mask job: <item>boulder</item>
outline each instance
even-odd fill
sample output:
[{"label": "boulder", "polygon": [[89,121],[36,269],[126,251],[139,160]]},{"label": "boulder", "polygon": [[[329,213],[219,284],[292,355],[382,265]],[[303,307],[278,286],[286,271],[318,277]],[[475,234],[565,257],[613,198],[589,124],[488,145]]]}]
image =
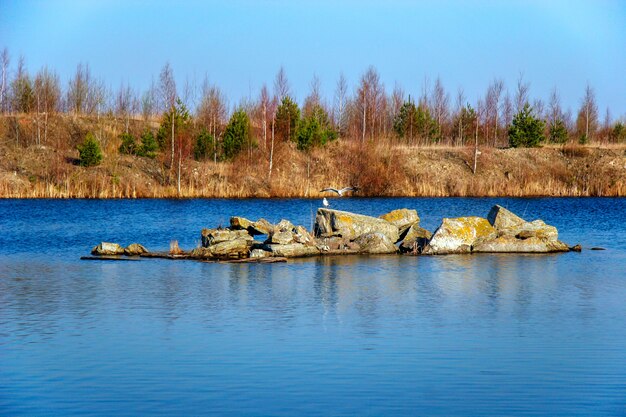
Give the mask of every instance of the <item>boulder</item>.
[{"label": "boulder", "polygon": [[304,227],[299,225],[293,229],[293,238],[294,242],[303,244],[308,245],[315,245],[315,239]]},{"label": "boulder", "polygon": [[208,247],[219,243],[228,241],[241,239],[248,240],[253,240],[253,237],[245,230],[235,230],[220,228],[215,229],[203,229],[201,232],[202,247]]},{"label": "boulder", "polygon": [[250,252],[250,258],[254,258],[254,259],[270,257],[272,256],[272,252],[261,249],[252,249]]},{"label": "boulder", "polygon": [[399,235],[398,228],[393,224],[384,219],[342,211],[324,208],[319,208],[317,212],[314,231],[316,237],[323,237],[340,236],[354,241],[357,237],[367,233],[381,233],[387,236],[390,241],[394,242],[398,241]]},{"label": "boulder", "polygon": [[286,257],[290,258],[297,257],[302,257],[319,255],[320,251],[317,247],[313,246],[309,246],[299,243],[292,243],[290,244],[269,244],[265,245],[265,249],[272,253],[273,256],[280,257]]},{"label": "boulder", "polygon": [[270,233],[265,243],[272,244],[280,244],[284,245],[289,244],[294,242],[294,230],[295,228],[293,224],[287,220],[283,219],[276,225]]},{"label": "boulder", "polygon": [[262,235],[269,235],[269,233],[273,230],[274,226],[268,221],[262,218],[254,222],[252,226],[252,230],[257,234]]},{"label": "boulder", "polygon": [[444,218],[442,223],[433,235],[428,244],[424,249],[423,253],[430,254],[467,253],[472,252],[472,246],[476,245],[484,241],[495,239],[497,236],[497,231],[486,219],[478,217],[462,217],[458,218]]},{"label": "boulder", "polygon": [[395,245],[385,234],[378,232],[369,232],[357,237],[354,242],[359,245],[361,253],[378,254],[387,254],[396,253],[398,250]]},{"label": "boulder", "polygon": [[247,230],[248,233],[253,236],[260,235],[269,235],[274,226],[265,219],[260,219],[255,222],[253,222],[245,218],[236,216],[230,218],[230,229],[235,230]]},{"label": "boulder", "polygon": [[489,222],[492,226],[498,230],[502,230],[517,227],[523,225],[526,221],[505,208],[499,205],[494,205],[490,211],[487,218]]},{"label": "boulder", "polygon": [[558,230],[553,226],[545,224],[542,220],[537,220],[529,222],[521,218],[510,211],[496,204],[490,211],[488,215],[488,219],[491,225],[498,231],[498,235],[503,236],[505,235],[517,237],[519,239],[527,239],[532,237],[536,237],[542,240],[551,241],[558,241]]},{"label": "boulder", "polygon": [[353,243],[348,239],[336,236],[332,237],[319,239],[318,238],[319,246],[325,248],[325,250],[339,250],[348,249],[350,244]]},{"label": "boulder", "polygon": [[105,242],[101,242],[101,243],[92,249],[91,253],[94,255],[121,255],[125,253],[125,251],[123,247],[116,243]]},{"label": "boulder", "polygon": [[404,208],[395,210],[380,216],[380,218],[389,222],[393,224],[398,228],[399,234],[401,237],[408,231],[410,227],[414,225],[419,225],[420,219],[416,210],[408,209]]},{"label": "boulder", "polygon": [[223,241],[204,247],[194,249],[191,253],[191,257],[198,258],[237,258],[248,257],[253,240],[244,238],[235,239]]},{"label": "boulder", "polygon": [[419,227],[419,224],[415,224],[409,228],[400,246],[400,251],[404,253],[411,252],[418,253],[422,253],[424,249],[430,240],[432,236],[431,232],[423,228]]},{"label": "boulder", "polygon": [[274,226],[267,239],[264,243],[269,244],[278,244],[285,245],[293,243],[299,243],[311,246],[316,244],[314,237],[302,226],[295,226],[287,220],[282,220],[275,226]]},{"label": "boulder", "polygon": [[519,239],[510,235],[502,235],[494,239],[482,242],[473,247],[473,252],[494,253],[538,253],[565,252],[569,250],[568,246],[562,242],[542,239],[535,236],[524,239]]},{"label": "boulder", "polygon": [[133,243],[124,249],[124,253],[129,256],[134,256],[149,252],[145,247],[137,243]]}]

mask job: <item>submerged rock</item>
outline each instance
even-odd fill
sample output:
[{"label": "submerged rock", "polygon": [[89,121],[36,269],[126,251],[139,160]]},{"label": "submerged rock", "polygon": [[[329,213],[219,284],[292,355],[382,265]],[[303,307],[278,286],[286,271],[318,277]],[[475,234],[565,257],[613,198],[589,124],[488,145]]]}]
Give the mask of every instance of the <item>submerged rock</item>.
[{"label": "submerged rock", "polygon": [[562,252],[569,251],[569,247],[562,242],[550,240],[543,240],[535,236],[525,239],[519,239],[513,236],[507,235],[503,235],[489,241],[482,242],[473,247],[473,252],[481,253],[539,253]]},{"label": "submerged rock", "polygon": [[414,225],[419,225],[420,219],[416,210],[403,208],[395,210],[380,216],[380,218],[389,222],[393,224],[397,227],[400,236],[400,240],[403,238],[405,233]]},{"label": "submerged rock", "polygon": [[145,247],[137,243],[133,243],[124,249],[124,253],[129,256],[134,256],[143,254],[149,252]]},{"label": "submerged rock", "polygon": [[101,243],[92,249],[91,253],[94,255],[121,255],[125,253],[125,251],[123,247],[116,243],[105,242],[101,242]]},{"label": "submerged rock", "polygon": [[290,244],[269,244],[265,245],[265,249],[272,253],[273,256],[280,257],[285,257],[289,258],[298,257],[302,257],[319,255],[320,251],[317,247],[313,246],[309,246],[299,243],[292,243]]},{"label": "submerged rock", "polygon": [[387,254],[396,253],[398,250],[394,244],[385,234],[378,232],[366,233],[360,236],[354,241],[359,247],[361,253],[376,254]]},{"label": "submerged rock", "polygon": [[493,239],[497,236],[496,230],[486,219],[478,217],[462,217],[458,218],[444,218],[442,223],[433,235],[428,244],[424,249],[423,253],[429,254],[471,253],[473,246],[481,242]]},{"label": "submerged rock", "polygon": [[237,238],[231,240],[221,241],[217,243],[204,247],[197,248],[191,251],[190,256],[196,258],[239,258],[248,257],[254,240],[242,238]]},{"label": "submerged rock", "polygon": [[316,237],[325,237],[340,236],[352,240],[366,233],[381,233],[387,236],[391,242],[397,242],[399,237],[398,227],[384,219],[342,211],[324,208],[319,208],[317,212],[314,231]]}]

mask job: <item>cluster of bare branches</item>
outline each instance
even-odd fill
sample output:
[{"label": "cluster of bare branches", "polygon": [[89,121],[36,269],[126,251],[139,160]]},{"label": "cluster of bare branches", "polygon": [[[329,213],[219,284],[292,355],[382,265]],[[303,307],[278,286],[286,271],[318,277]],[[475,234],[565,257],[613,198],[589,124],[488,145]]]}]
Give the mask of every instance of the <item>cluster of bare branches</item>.
[{"label": "cluster of bare branches", "polygon": [[[614,142],[624,140],[624,120],[614,120],[608,108],[601,122],[594,90],[587,84],[578,110],[563,109],[557,87],[552,90],[547,103],[530,95],[530,84],[520,75],[513,89],[508,89],[503,80],[496,78],[488,86],[485,93],[471,103],[460,87],[452,99],[439,76],[432,82],[426,79],[416,101],[397,84],[389,92],[375,67],[369,67],[357,81],[352,90],[345,75],[339,74],[331,101],[323,98],[320,79],[314,75],[307,95],[302,102],[302,117],[309,115],[316,109],[323,109],[340,139],[365,142],[391,138],[415,146],[435,144],[454,146],[476,145],[498,147],[508,145],[507,133],[515,114],[528,104],[536,117],[545,121],[547,141],[562,142],[583,139],[590,142]],[[272,91],[263,83],[256,98],[244,100],[232,106],[223,91],[205,77],[200,86],[193,80],[186,79],[183,88],[177,88],[174,72],[169,62],[164,65],[157,80],[153,80],[145,91],[139,91],[125,82],[115,89],[108,87],[104,80],[94,76],[88,64],[80,63],[66,85],[62,87],[58,73],[44,66],[33,77],[27,70],[25,61],[21,56],[13,68],[9,51],[5,48],[0,54],[0,114],[30,114],[37,125],[37,143],[46,142],[49,116],[58,113],[97,117],[114,117],[123,122],[127,133],[132,119],[159,120],[165,113],[171,116],[170,164],[174,163],[176,131],[173,119],[177,102],[183,103],[193,116],[193,123],[205,129],[215,138],[221,137],[232,110],[243,108],[250,117],[253,134],[260,148],[273,155],[277,129],[277,111],[287,96],[294,102],[285,70],[280,68],[275,78]],[[218,161],[217,139],[214,145],[213,160]]]}]

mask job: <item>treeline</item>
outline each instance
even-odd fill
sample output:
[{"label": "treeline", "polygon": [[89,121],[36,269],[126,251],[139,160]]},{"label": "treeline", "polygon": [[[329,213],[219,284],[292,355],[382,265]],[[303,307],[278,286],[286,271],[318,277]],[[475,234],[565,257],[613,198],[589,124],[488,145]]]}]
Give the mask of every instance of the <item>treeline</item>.
[{"label": "treeline", "polygon": [[[262,151],[268,160],[271,175],[274,148],[282,143],[295,143],[300,150],[305,151],[337,139],[366,142],[387,140],[414,146],[440,145],[455,146],[535,146],[545,143],[620,143],[626,141],[626,127],[623,119],[613,119],[608,108],[601,118],[593,89],[587,84],[577,110],[563,109],[556,87],[551,93],[548,102],[530,97],[530,84],[520,77],[513,88],[509,90],[501,79],[494,79],[488,86],[483,97],[471,103],[460,88],[453,96],[438,77],[432,84],[426,82],[419,98],[410,97],[398,84],[389,92],[374,67],[368,68],[352,89],[343,75],[339,76],[332,98],[322,98],[319,78],[313,77],[307,97],[300,104],[293,97],[284,68],[279,70],[271,87],[263,85],[255,100],[245,99],[233,107],[218,86],[205,81],[199,86],[187,80],[182,87],[177,86],[172,68],[168,63],[162,68],[157,79],[142,93],[126,83],[114,89],[92,74],[89,64],[79,64],[67,85],[62,85],[58,74],[45,66],[31,75],[22,57],[13,65],[6,47],[0,55],[0,113],[6,116],[27,115],[32,117],[36,134],[29,138],[22,137],[22,143],[46,144],[50,118],[58,114],[113,118],[124,123],[119,152],[149,157],[160,156],[172,170],[188,158],[217,161],[230,159],[243,152]],[[139,132],[133,131],[130,122],[138,119],[159,124]],[[13,137],[20,143],[20,125],[16,122]]]}]

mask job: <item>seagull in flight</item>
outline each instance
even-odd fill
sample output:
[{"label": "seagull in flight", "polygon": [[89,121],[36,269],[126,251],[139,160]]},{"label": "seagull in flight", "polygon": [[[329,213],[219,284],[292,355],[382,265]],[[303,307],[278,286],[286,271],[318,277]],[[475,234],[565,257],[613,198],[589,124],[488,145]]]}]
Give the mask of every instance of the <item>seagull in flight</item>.
[{"label": "seagull in flight", "polygon": [[344,193],[351,191],[355,192],[360,191],[358,187],[349,186],[351,187],[345,187],[340,189],[330,188],[331,187],[320,190],[320,192],[332,192],[336,193],[341,197],[342,197]]}]

